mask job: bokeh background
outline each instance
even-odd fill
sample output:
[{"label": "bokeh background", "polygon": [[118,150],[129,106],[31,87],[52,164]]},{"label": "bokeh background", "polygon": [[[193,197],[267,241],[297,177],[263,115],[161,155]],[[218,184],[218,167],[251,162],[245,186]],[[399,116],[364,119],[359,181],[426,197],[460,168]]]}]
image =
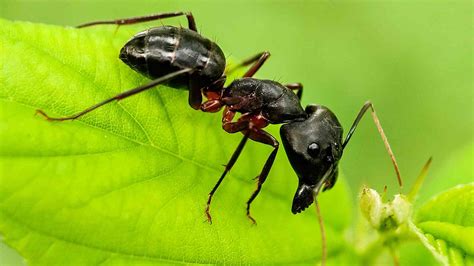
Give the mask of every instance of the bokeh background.
[{"label": "bokeh background", "polygon": [[[200,33],[217,42],[228,55],[236,59],[242,59],[268,49],[273,55],[257,76],[284,82],[301,82],[305,85],[303,104],[316,103],[326,105],[334,111],[347,131],[363,103],[370,99],[376,107],[383,126],[398,160],[407,189],[429,156],[435,158],[427,183],[448,177],[437,174],[439,167],[454,153],[473,142],[473,7],[471,1],[278,1],[226,1],[222,0],[192,1],[137,0],[115,1],[24,1],[0,0],[0,17],[10,19],[62,25],[74,25],[94,20],[126,17],[168,11],[193,11]],[[363,120],[345,152],[341,166],[354,192],[364,183],[380,190],[385,184],[393,192],[398,192],[394,171],[369,115]],[[184,18],[167,20],[162,23],[187,25]],[[0,254],[6,254],[7,247],[0,245]]]}]

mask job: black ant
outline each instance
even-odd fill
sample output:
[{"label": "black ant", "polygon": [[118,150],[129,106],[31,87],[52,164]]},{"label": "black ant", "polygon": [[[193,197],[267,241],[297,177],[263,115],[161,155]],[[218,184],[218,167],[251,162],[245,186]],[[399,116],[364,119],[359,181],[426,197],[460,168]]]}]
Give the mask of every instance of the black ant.
[{"label": "black ant", "polygon": [[[149,83],[119,94],[70,116],[54,118],[40,110],[36,111],[49,120],[59,121],[72,120],[115,100],[121,100],[164,83],[171,83],[175,86],[184,85],[189,91],[189,103],[192,108],[208,112],[217,112],[224,106],[222,123],[223,129],[229,133],[242,132],[244,136],[227,164],[223,173],[209,194],[205,211],[208,221],[212,223],[209,207],[214,194],[226,175],[232,168],[249,138],[257,142],[272,146],[272,150],[258,177],[257,187],[247,202],[246,212],[249,219],[256,223],[250,212],[251,204],[258,194],[269,173],[279,148],[279,142],[263,128],[270,124],[284,124],[280,131],[284,147],[289,160],[299,179],[299,184],[293,201],[292,210],[294,214],[301,212],[311,204],[321,189],[326,190],[332,188],[336,181],[338,172],[338,163],[346,146],[363,115],[370,107],[375,122],[391,157],[401,184],[397,164],[377,118],[372,104],[368,101],[361,109],[344,141],[342,141],[342,128],[335,115],[326,107],[319,105],[308,105],[304,110],[300,103],[303,86],[299,83],[283,85],[274,81],[251,78],[271,55],[267,52],[261,53],[243,62],[236,67],[251,65],[242,78],[234,80],[229,86],[225,87],[225,57],[218,45],[199,34],[192,13],[176,12],[106,21],[96,21],[78,26],[79,28],[102,24],[124,25],[186,15],[189,29],[170,26],[154,27],[139,33],[126,43],[120,52],[120,59],[136,71],[154,80]],[[235,113],[241,113],[240,117],[234,122]],[[202,94],[208,100],[202,103]]]}]

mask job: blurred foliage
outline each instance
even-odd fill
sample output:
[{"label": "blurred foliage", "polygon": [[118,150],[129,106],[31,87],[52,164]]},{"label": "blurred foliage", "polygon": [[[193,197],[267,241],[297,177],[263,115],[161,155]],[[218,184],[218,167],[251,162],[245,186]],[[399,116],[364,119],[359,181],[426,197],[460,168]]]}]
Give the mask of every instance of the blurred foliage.
[{"label": "blurred foliage", "polygon": [[424,202],[443,191],[460,184],[466,184],[474,182],[474,168],[473,164],[474,160],[474,142],[469,144],[457,151],[453,152],[449,158],[440,166],[438,171],[434,172],[430,171],[426,180],[426,184],[422,186],[419,197],[416,202],[419,205]]}]

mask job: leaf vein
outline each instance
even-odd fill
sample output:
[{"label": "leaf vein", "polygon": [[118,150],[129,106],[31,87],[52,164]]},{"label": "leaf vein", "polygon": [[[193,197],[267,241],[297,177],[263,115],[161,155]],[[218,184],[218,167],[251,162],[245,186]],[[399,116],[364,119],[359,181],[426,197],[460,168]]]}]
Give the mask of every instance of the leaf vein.
[{"label": "leaf vein", "polygon": [[[123,135],[117,133],[95,125],[86,122],[82,120],[75,120],[75,122],[80,123],[93,129],[99,130],[109,134],[114,135],[128,141],[136,143],[143,146],[152,148],[181,160],[207,170],[212,171],[219,173],[222,173],[223,169],[213,166],[207,165],[195,160],[185,157],[174,152],[158,146],[154,146],[146,143],[140,142],[139,140],[133,139],[127,136]],[[0,100],[4,100],[24,105],[34,109],[38,108],[28,103],[21,102],[10,99],[4,97],[0,97]],[[286,197],[278,193],[271,190],[266,189],[265,193],[279,199],[286,199]],[[248,184],[247,179],[233,173],[229,173],[229,175],[234,177],[241,182]]]}]

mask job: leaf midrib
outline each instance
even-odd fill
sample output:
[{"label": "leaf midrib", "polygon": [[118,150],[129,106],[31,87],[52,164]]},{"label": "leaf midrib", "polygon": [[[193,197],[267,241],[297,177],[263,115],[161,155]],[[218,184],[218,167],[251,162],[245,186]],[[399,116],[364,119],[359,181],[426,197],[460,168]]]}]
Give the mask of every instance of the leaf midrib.
[{"label": "leaf midrib", "polygon": [[[142,146],[146,146],[157,150],[157,152],[162,152],[188,163],[195,165],[204,169],[212,171],[218,173],[222,173],[222,169],[220,170],[215,167],[203,164],[197,161],[184,157],[173,152],[158,146],[154,146],[150,144],[147,144],[120,134],[110,131],[109,131],[104,128],[96,126],[80,120],[74,121],[82,124],[93,129],[102,131],[109,134],[114,135],[125,140],[129,141]],[[264,193],[270,195],[277,199],[282,200],[286,199],[284,196],[267,188]],[[0,100],[2,100],[24,105],[32,109],[37,109],[37,107],[27,103],[11,100],[4,97],[0,97]],[[234,177],[238,180],[244,183],[248,184],[247,180],[240,176],[233,173],[228,174]]]}]

